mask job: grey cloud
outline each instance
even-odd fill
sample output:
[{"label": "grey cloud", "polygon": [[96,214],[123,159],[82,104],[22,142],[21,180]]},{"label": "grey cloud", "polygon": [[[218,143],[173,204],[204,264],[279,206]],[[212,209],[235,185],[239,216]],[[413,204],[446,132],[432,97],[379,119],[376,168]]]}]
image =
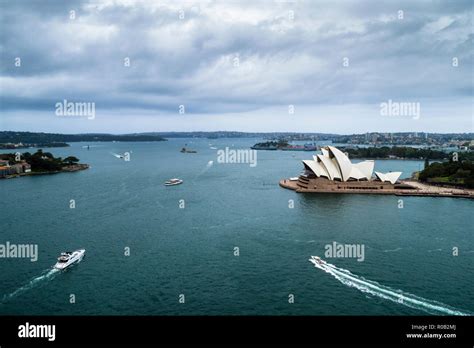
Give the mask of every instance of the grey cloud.
[{"label": "grey cloud", "polygon": [[[175,113],[178,105],[185,104],[190,113],[229,113],[249,111],[280,104],[306,104],[375,103],[388,99],[454,98],[472,96],[472,64],[473,58],[472,9],[470,1],[450,2],[373,1],[357,2],[298,2],[292,3],[246,2],[231,2],[181,3],[185,11],[185,20],[178,19],[179,6],[174,2],[164,2],[153,8],[154,2],[138,2],[132,7],[116,2],[104,7],[101,1],[76,1],[72,2],[46,1],[42,7],[35,1],[12,3],[2,2],[1,53],[1,79],[4,86],[0,100],[2,110],[48,110],[54,102],[64,98],[95,101],[98,107],[110,109],[141,109]],[[445,16],[452,22],[436,31],[436,22]],[[77,11],[77,20],[70,21],[67,13],[72,9]],[[22,57],[22,68],[16,68],[13,64],[14,57]],[[459,57],[460,65],[455,71],[451,64],[452,57]],[[124,57],[130,57],[133,66],[125,69],[123,62]],[[395,19],[398,9],[404,10],[404,20]],[[343,57],[349,57],[350,67],[342,67]],[[295,19],[292,23],[287,17],[290,10],[294,11]],[[239,67],[232,66],[237,56],[239,60]],[[35,88],[25,88],[29,83]]]}]

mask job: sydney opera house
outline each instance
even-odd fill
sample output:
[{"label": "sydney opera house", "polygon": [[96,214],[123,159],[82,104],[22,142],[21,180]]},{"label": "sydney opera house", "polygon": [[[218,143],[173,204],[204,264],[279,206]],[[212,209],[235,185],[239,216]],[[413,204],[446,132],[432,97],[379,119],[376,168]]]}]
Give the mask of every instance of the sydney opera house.
[{"label": "sydney opera house", "polygon": [[368,160],[353,164],[347,156],[347,155],[335,147],[331,146],[321,148],[321,154],[315,155],[312,160],[303,160],[304,172],[298,177],[281,180],[280,185],[286,188],[295,190],[298,192],[333,192],[348,193],[352,192],[377,193],[394,193],[399,190],[413,189],[413,187],[400,183],[398,180],[402,172],[397,172],[383,173],[374,171],[374,160]]}]

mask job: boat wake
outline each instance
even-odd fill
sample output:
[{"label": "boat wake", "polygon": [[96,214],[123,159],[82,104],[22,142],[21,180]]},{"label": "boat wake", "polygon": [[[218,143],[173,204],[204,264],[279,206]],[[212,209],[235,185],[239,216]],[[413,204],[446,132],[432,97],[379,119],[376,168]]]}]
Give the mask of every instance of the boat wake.
[{"label": "boat wake", "polygon": [[53,280],[55,277],[60,271],[57,269],[52,268],[54,269],[49,269],[42,272],[41,275],[30,280],[28,283],[21,287],[17,289],[13,292],[7,295],[3,295],[2,302],[6,302],[16,297],[21,294],[38,286],[44,282]]},{"label": "boat wake", "polygon": [[210,160],[202,170],[196,175],[194,179],[196,179],[207,172],[213,165],[214,163],[214,161]]},{"label": "boat wake", "polygon": [[408,307],[426,312],[430,314],[439,315],[454,315],[467,316],[472,314],[457,309],[437,301],[427,299],[405,292],[382,285],[375,281],[368,280],[360,276],[358,276],[345,269],[339,268],[322,260],[313,257],[309,260],[318,268],[330,274],[344,285],[355,288],[364,293],[397,303]]},{"label": "boat wake", "polygon": [[433,250],[428,250],[428,252],[431,252],[429,253],[436,251],[442,251],[442,249],[431,249]]},{"label": "boat wake", "polygon": [[402,248],[398,247],[400,248],[392,249],[386,249],[382,251],[386,253],[389,252],[396,252],[402,250]]}]

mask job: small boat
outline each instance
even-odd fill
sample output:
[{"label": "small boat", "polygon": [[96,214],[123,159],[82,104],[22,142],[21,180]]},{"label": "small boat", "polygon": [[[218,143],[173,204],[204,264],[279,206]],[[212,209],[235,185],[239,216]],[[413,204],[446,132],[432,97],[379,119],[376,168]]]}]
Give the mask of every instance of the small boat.
[{"label": "small boat", "polygon": [[183,180],[176,178],[172,178],[174,179],[170,179],[163,184],[166,186],[173,186],[178,185],[183,183]]},{"label": "small boat", "polygon": [[70,251],[62,252],[57,262],[54,267],[56,269],[63,270],[76,263],[81,261],[83,258],[85,253],[85,249],[80,249],[75,251],[71,252]]},{"label": "small boat", "polygon": [[185,147],[184,147],[179,151],[182,153],[197,153],[197,151],[188,149]]},{"label": "small boat", "polygon": [[326,262],[319,257],[317,256],[311,256],[311,259],[308,260],[313,263],[313,264],[317,266],[318,265],[326,265]]}]

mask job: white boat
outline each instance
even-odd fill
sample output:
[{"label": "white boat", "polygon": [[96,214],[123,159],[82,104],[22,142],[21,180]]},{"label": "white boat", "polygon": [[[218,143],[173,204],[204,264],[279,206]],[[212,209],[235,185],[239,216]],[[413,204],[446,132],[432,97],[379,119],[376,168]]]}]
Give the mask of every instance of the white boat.
[{"label": "white boat", "polygon": [[113,157],[114,155],[115,157],[120,159],[124,159],[124,156],[119,154],[113,153],[112,152]]},{"label": "white boat", "polygon": [[63,270],[75,263],[80,262],[83,258],[85,253],[85,249],[82,249],[71,252],[62,252],[59,258],[58,257],[58,261],[55,265],[54,268],[61,270]]},{"label": "white boat", "polygon": [[319,257],[317,256],[311,256],[311,259],[308,260],[317,266],[320,265],[324,265],[327,263]]},{"label": "white boat", "polygon": [[174,179],[168,179],[170,180],[166,181],[164,185],[167,186],[171,186],[178,185],[183,183],[183,180],[176,178],[172,178]]}]

